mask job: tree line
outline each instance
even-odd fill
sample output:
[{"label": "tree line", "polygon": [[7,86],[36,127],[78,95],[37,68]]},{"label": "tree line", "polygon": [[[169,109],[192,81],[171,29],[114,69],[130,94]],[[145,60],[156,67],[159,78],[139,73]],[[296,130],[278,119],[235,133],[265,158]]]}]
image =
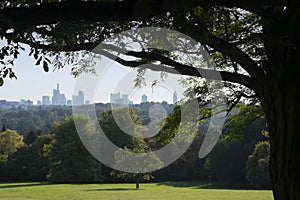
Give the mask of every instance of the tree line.
[{"label": "tree line", "polygon": [[[224,130],[223,136],[209,155],[203,159],[198,159],[198,152],[204,137],[205,123],[201,126],[190,148],[180,158],[170,165],[160,170],[147,174],[133,174],[116,171],[102,164],[89,154],[83,145],[77,133],[74,122],[74,117],[79,117],[86,127],[92,133],[93,129],[88,117],[84,115],[74,116],[66,116],[64,121],[53,122],[50,134],[42,134],[32,131],[25,137],[12,130],[3,127],[0,137],[1,156],[0,163],[0,181],[47,181],[57,183],[69,183],[143,181],[213,181],[222,182],[234,185],[245,184],[257,188],[270,188],[270,182],[268,170],[269,149],[268,138],[261,133],[266,129],[264,117],[258,118],[246,126],[241,126],[236,120],[246,113],[242,111],[237,114],[230,116]],[[175,107],[172,113],[167,117],[165,125],[156,136],[146,139],[138,139],[124,133],[114,121],[111,110],[100,110],[98,122],[110,140],[119,147],[130,151],[145,152],[157,149],[168,143],[173,136],[172,132],[178,124],[178,107]],[[139,126],[145,123],[145,119],[141,118],[134,109],[130,108],[132,117]],[[117,110],[119,116],[123,115],[124,109]],[[249,113],[251,109],[243,107]]]}]

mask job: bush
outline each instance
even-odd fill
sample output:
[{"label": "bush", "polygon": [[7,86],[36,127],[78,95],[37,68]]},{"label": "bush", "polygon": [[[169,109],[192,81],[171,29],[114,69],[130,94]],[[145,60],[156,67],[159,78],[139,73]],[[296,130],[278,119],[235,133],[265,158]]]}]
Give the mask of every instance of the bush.
[{"label": "bush", "polygon": [[253,187],[260,189],[269,189],[271,186],[271,184],[269,172],[269,164],[270,146],[269,142],[265,141],[257,143],[253,152],[248,158],[247,165],[247,174],[246,178],[250,183]]}]

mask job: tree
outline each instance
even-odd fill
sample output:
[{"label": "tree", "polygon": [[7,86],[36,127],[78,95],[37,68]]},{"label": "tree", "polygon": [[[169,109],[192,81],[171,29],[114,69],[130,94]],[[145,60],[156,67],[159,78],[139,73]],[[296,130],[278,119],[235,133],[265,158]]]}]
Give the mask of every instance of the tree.
[{"label": "tree", "polygon": [[[76,51],[93,49],[99,42],[108,37],[123,30],[147,26],[160,26],[174,29],[192,37],[206,48],[216,63],[223,80],[234,85],[238,84],[246,87],[232,87],[233,99],[257,97],[265,113],[270,135],[270,145],[271,149],[270,168],[274,200],[293,199],[300,199],[300,176],[298,156],[300,152],[300,136],[297,129],[297,125],[300,121],[300,105],[297,98],[300,88],[298,73],[300,45],[299,35],[300,31],[298,24],[300,19],[299,4],[297,0],[234,1],[204,0],[187,1],[180,0],[175,3],[169,0],[158,1],[154,0],[95,1],[35,1],[5,1],[1,3],[0,36],[6,38],[7,44],[2,47],[0,54],[1,70],[0,86],[4,77],[16,77],[10,66],[23,48],[18,43],[24,43],[31,46],[31,54],[37,61],[36,65],[42,65],[45,71],[49,71],[49,57],[60,51],[65,51],[67,56]],[[183,74],[199,77],[198,71],[192,66],[179,63],[168,56],[165,52],[142,48],[141,52],[131,52],[131,56],[137,57],[136,61],[127,61],[120,57],[116,60],[125,66],[133,67],[150,62],[153,69],[170,72],[173,67]],[[57,67],[62,67],[61,56],[56,56],[52,63]],[[158,61],[162,64],[157,66]]]},{"label": "tree", "polygon": [[0,133],[0,163],[2,162],[6,162],[11,154],[15,152],[21,147],[24,145],[23,141],[23,137],[16,132],[16,131],[8,129],[6,129],[6,131]]},{"label": "tree", "polygon": [[247,174],[246,178],[254,187],[259,188],[270,188],[270,183],[271,185],[269,173],[269,164],[270,146],[269,142],[265,141],[264,142],[260,142],[256,144],[255,148],[251,155],[249,155],[247,163]]},{"label": "tree", "polygon": [[[121,148],[128,147],[126,148],[132,149],[134,148],[135,140],[135,138],[127,133],[133,131],[134,131],[134,125],[140,124],[140,120],[133,109],[128,107],[124,107],[122,108],[118,108],[114,110],[114,115],[112,110],[103,110],[100,115],[100,117],[98,121],[103,131],[109,139],[111,141],[116,145]],[[128,123],[126,122],[130,121],[127,117],[127,110],[133,122],[134,123]],[[119,123],[118,125],[116,121],[120,121],[118,122],[122,124],[121,128]]]},{"label": "tree", "polygon": [[[73,118],[67,116],[65,122],[54,123],[53,131],[54,137],[48,153],[50,161],[50,171],[48,177],[50,181],[59,183],[68,182],[74,183],[79,182],[98,182],[102,180],[101,171],[101,165],[96,159],[91,156],[82,143],[77,133]],[[88,132],[92,131],[91,127],[89,127],[89,117],[82,115],[75,115],[82,123]]]},{"label": "tree", "polygon": [[[119,151],[116,151],[115,153],[116,165],[114,165],[118,168],[122,168],[125,170],[130,170],[130,168],[134,163],[136,168],[148,169],[152,169],[156,167],[160,167],[164,165],[163,164],[158,157],[154,154],[149,154],[148,159],[144,162],[141,164],[144,166],[138,166],[142,163],[136,160],[140,160],[138,155],[134,157],[125,155]],[[122,171],[112,170],[111,175],[118,177],[116,178],[121,178],[125,180],[134,180],[136,184],[136,189],[140,189],[140,181],[143,180],[149,180],[154,178],[155,177],[150,174],[152,173],[130,173]],[[127,148],[123,148],[125,149],[123,150],[130,151],[137,153],[143,153],[147,152],[144,148],[138,147],[141,145],[146,145],[141,143],[144,143],[140,140],[139,144],[137,144],[137,147],[131,150]],[[130,165],[126,164],[130,163]]]},{"label": "tree", "polygon": [[[141,138],[131,136],[127,133],[134,132],[134,135],[138,135],[140,130],[147,131],[142,129],[141,124],[142,123],[140,119],[132,108],[127,107],[123,107],[112,110],[103,110],[99,119],[99,123],[106,135],[113,143],[117,145],[120,149],[115,152],[114,155],[116,161],[115,166],[118,169],[123,169],[124,171],[113,170],[110,174],[118,178],[124,179],[125,181],[130,180],[134,180],[136,184],[136,189],[139,189],[140,179],[149,180],[154,177],[148,173],[128,173],[127,171],[131,169],[132,165],[130,164],[134,164],[134,167],[138,169],[152,169],[156,166],[159,167],[163,165],[163,164],[155,154],[150,154],[146,162],[141,163],[140,160],[144,157],[137,155],[134,157],[130,156],[127,154],[122,153],[123,150],[138,153],[144,153],[149,152],[149,148],[145,141]],[[133,123],[129,123],[128,114],[131,119]],[[139,126],[138,130],[133,126]],[[123,126],[120,128],[120,124]],[[116,122],[118,120],[119,124]],[[144,166],[139,166],[142,164]]]}]

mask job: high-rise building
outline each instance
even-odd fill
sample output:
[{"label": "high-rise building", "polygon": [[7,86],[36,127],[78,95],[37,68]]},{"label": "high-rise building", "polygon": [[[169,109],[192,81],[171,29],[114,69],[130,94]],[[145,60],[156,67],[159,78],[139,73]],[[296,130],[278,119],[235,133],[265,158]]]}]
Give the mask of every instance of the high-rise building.
[{"label": "high-rise building", "polygon": [[110,94],[110,103],[112,104],[116,104],[118,100],[119,98],[120,100],[120,92],[116,93],[114,93]]},{"label": "high-rise building", "polygon": [[121,94],[119,91],[118,93],[114,93],[110,94],[110,103],[112,104],[127,105],[128,105],[130,101],[128,97],[128,94]]},{"label": "high-rise building", "polygon": [[67,106],[72,106],[72,100],[67,100]]},{"label": "high-rise building", "polygon": [[73,95],[72,97],[73,105],[77,106],[85,104],[84,103],[84,94],[82,90],[79,90],[78,93],[78,95]]},{"label": "high-rise building", "polygon": [[42,105],[47,106],[51,105],[50,97],[48,96],[42,96]]},{"label": "high-rise building", "polygon": [[174,104],[178,101],[177,98],[177,93],[178,92],[174,91],[173,96],[173,104]]},{"label": "high-rise building", "polygon": [[148,99],[147,95],[143,94],[142,97],[142,103],[144,103],[148,101],[147,97]]},{"label": "high-rise building", "polygon": [[65,94],[61,94],[59,88],[59,84],[57,84],[57,89],[53,89],[52,104],[53,105],[66,105],[66,99]]},{"label": "high-rise building", "polygon": [[20,104],[20,102],[12,101],[0,100],[0,108],[2,109],[6,109],[17,108]]},{"label": "high-rise building", "polygon": [[23,106],[32,106],[33,105],[33,101],[28,100],[24,99],[21,99],[20,101],[20,105]]},{"label": "high-rise building", "polygon": [[126,105],[129,104],[128,94],[122,94],[122,104]]}]

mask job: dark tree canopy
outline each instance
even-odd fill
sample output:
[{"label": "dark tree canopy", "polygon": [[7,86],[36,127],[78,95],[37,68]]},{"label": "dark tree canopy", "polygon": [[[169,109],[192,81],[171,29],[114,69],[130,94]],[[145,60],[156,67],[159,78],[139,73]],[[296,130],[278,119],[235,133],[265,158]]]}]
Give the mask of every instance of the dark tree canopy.
[{"label": "dark tree canopy", "polygon": [[[187,1],[179,0],[175,2],[170,0],[130,0],[116,1],[112,0],[100,1],[35,1],[23,0],[21,1],[4,1],[0,3],[0,37],[6,41],[0,50],[0,86],[6,77],[14,77],[13,68],[13,63],[23,49],[21,43],[28,44],[31,49],[30,53],[36,60],[36,65],[42,65],[45,71],[49,70],[49,64],[59,69],[65,64],[75,62],[78,57],[78,51],[90,51],[103,40],[123,31],[152,26],[169,28],[184,33],[203,45],[217,64],[217,69],[232,92],[229,100],[234,105],[242,98],[257,98],[265,112],[270,134],[271,155],[270,160],[270,168],[273,190],[275,199],[300,199],[300,182],[299,163],[296,156],[300,154],[300,137],[297,131],[297,126],[300,122],[300,108],[297,96],[300,92],[298,73],[300,62],[300,28],[298,24],[300,20],[299,0],[239,0],[197,0]],[[173,59],[163,52],[150,49],[130,52],[130,56],[136,57],[136,61],[132,62],[119,58],[115,61],[129,67],[136,67],[146,61],[153,64],[152,70],[169,71],[174,68],[183,74],[194,76],[200,76],[194,68],[186,63],[182,64]],[[161,65],[155,66],[158,61]]]}]

